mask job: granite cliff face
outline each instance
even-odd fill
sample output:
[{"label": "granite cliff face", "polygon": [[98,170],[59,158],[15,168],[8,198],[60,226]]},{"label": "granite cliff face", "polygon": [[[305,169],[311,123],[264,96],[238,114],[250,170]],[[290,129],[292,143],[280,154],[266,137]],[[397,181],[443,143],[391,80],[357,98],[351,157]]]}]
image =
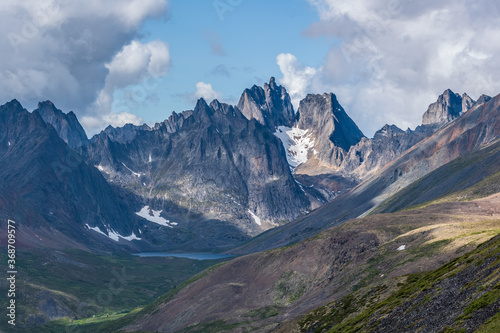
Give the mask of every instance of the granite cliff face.
[{"label": "granite cliff face", "polygon": [[422,118],[422,125],[429,125],[436,124],[441,125],[459,117],[461,113],[468,111],[475,103],[465,92],[462,97],[459,94],[455,93],[448,88],[438,99],[435,103],[431,104],[428,109],[424,114]]},{"label": "granite cliff face", "polygon": [[151,129],[137,130],[133,139],[128,142],[117,141],[104,132],[93,138],[92,144],[82,150],[82,154],[101,170],[109,181],[131,190],[142,204],[164,211],[165,217],[177,221],[177,226],[227,241],[220,246],[238,243],[271,227],[293,219],[307,210],[311,205],[303,192],[292,177],[281,142],[264,126],[254,119],[249,120],[235,107],[215,101],[209,105],[201,98],[194,110],[172,115],[169,119]]},{"label": "granite cliff face", "polygon": [[[346,219],[361,217],[371,212],[385,201],[431,172],[461,156],[466,155],[475,149],[486,147],[500,138],[500,95],[483,104],[477,104],[470,110],[447,125],[433,131],[423,139],[388,163],[376,172],[371,174],[353,189],[312,212],[303,218],[293,221],[284,228],[278,227],[266,233],[265,239],[256,238],[237,251],[244,253],[260,251],[287,245],[308,238],[329,227],[343,223]],[[465,185],[459,177],[446,185]],[[434,188],[432,193],[446,194]],[[427,195],[427,200],[436,199]],[[455,190],[464,189],[455,186]],[[443,189],[448,188],[443,185]]]},{"label": "granite cliff face", "polygon": [[103,131],[111,140],[121,143],[125,144],[131,142],[136,136],[138,132],[150,130],[152,129],[146,124],[140,126],[136,126],[132,124],[127,124],[122,127],[116,128],[109,126]]},{"label": "granite cliff face", "polygon": [[332,147],[340,148],[347,152],[351,147],[359,142],[364,136],[352,119],[347,115],[334,94],[315,95],[309,94],[300,103],[298,119],[298,127],[302,129],[309,130],[319,141],[317,146],[319,158],[326,161],[336,154],[332,154]]},{"label": "granite cliff face", "polygon": [[285,88],[276,84],[274,77],[271,77],[269,84],[265,83],[263,88],[255,85],[250,89],[246,89],[239,100],[238,107],[247,119],[255,119],[264,126],[273,131],[279,126],[293,127],[295,120],[295,114],[290,97]]},{"label": "granite cliff face", "polygon": [[[84,160],[60,138],[54,127],[45,123],[38,112],[29,113],[15,100],[14,100],[0,107],[0,163],[2,167],[0,171],[0,215],[3,221],[10,219],[17,220],[19,224],[18,237],[19,245],[31,247],[41,246],[43,247],[96,249],[101,250],[119,249],[118,244],[124,247],[134,247],[134,243],[124,239],[132,234],[140,235],[139,229],[140,225],[122,197],[109,185],[98,170],[86,164]],[[52,108],[52,104],[45,103],[40,106]],[[116,235],[116,241],[111,239],[112,234]]]},{"label": "granite cliff face", "polygon": [[53,103],[48,101],[38,103],[38,107],[34,112],[38,113],[46,123],[52,125],[61,138],[72,148],[76,148],[87,145],[89,141],[85,132],[74,113],[70,112],[66,114],[55,107]]}]

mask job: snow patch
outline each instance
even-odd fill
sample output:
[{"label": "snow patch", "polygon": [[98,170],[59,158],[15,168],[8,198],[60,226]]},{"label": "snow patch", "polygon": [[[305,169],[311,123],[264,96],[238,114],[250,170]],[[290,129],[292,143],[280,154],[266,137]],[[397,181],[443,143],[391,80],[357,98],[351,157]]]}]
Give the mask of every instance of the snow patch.
[{"label": "snow patch", "polygon": [[295,181],[302,191],[304,193],[306,193],[304,189],[303,184],[299,183],[301,182]]},{"label": "snow patch", "polygon": [[400,248],[399,246],[397,250],[400,251],[405,250],[406,246],[407,245],[401,245]]},{"label": "snow patch", "polygon": [[139,177],[141,176],[141,174],[133,171],[134,170],[132,170],[122,162],[122,165],[131,172],[134,176]]},{"label": "snow patch", "polygon": [[100,165],[94,165],[98,170],[105,173],[109,175],[110,174],[103,166],[99,164]]},{"label": "snow patch", "polygon": [[137,240],[141,240],[141,238],[140,238],[136,235],[135,234],[133,231],[132,234],[130,236],[124,237],[120,235],[119,236],[124,239],[128,241]]},{"label": "snow patch", "polygon": [[123,236],[111,229],[107,229],[107,234],[101,231],[99,227],[90,227],[87,223],[86,226],[89,230],[91,230],[95,231],[113,240],[118,242],[120,238],[124,239],[128,241],[137,240],[141,240],[141,238],[137,237],[134,232],[129,236]]},{"label": "snow patch", "polygon": [[250,210],[248,210],[249,215],[250,214],[254,221],[256,223],[260,226],[262,225],[261,220],[258,216],[257,216]]},{"label": "snow patch", "polygon": [[150,152],[149,157],[149,158],[148,162],[151,163],[152,161],[152,157]]},{"label": "snow patch", "polygon": [[312,133],[308,135],[308,130],[303,130],[297,127],[292,128],[284,126],[279,126],[274,134],[277,137],[281,140],[285,149],[288,163],[293,170],[299,165],[307,162],[309,153],[312,150],[313,155],[318,153],[313,149],[315,141],[312,137]]},{"label": "snow patch", "polygon": [[177,225],[179,224],[175,222],[171,222],[160,216],[160,215],[162,211],[158,211],[152,210],[149,206],[145,206],[138,212],[136,212],[137,215],[149,221],[160,225],[165,226],[172,228]]},{"label": "snow patch", "polygon": [[11,146],[11,142],[9,140],[8,145],[9,146]]}]

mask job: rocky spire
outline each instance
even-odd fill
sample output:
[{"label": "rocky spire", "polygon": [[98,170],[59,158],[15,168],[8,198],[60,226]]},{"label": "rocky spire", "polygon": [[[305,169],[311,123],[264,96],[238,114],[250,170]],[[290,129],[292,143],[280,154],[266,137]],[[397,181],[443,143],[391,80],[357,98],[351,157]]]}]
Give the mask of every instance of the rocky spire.
[{"label": "rocky spire", "polygon": [[444,124],[458,117],[472,100],[466,95],[464,103],[463,98],[449,89],[447,89],[443,94],[439,96],[437,101],[429,106],[428,110],[424,114],[422,120],[422,125]]},{"label": "rocky spire", "polygon": [[331,93],[326,94],[318,95],[309,94],[300,102],[298,122],[298,127],[305,130],[309,130],[317,138],[317,142],[330,142],[346,151],[352,146],[358,143],[364,135],[355,123],[347,114],[339,103],[335,95]]},{"label": "rocky spire", "polygon": [[54,104],[50,101],[46,101],[38,103],[38,108],[34,112],[38,113],[46,123],[52,125],[61,138],[72,148],[76,148],[87,145],[89,141],[85,132],[78,120],[76,116],[72,111],[66,114],[56,108]]},{"label": "rocky spire", "polygon": [[246,89],[243,93],[238,104],[238,107],[248,120],[254,118],[259,122],[268,128],[272,130],[279,126],[283,126],[292,127],[294,123],[295,115],[289,94],[284,87],[277,85],[274,77],[271,77],[269,83],[265,83],[263,88],[255,85],[250,89]]}]

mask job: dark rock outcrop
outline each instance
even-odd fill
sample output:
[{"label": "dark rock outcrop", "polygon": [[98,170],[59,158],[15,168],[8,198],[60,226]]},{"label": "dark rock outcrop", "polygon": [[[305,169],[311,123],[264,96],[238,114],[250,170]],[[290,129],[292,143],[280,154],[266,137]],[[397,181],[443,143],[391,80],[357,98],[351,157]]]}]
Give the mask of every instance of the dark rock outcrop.
[{"label": "dark rock outcrop", "polygon": [[[118,243],[88,228],[95,227],[108,236],[111,230],[127,237],[133,233],[139,234],[137,221],[125,202],[106,181],[98,170],[88,164],[58,136],[53,126],[45,123],[38,112],[29,113],[15,100],[0,107],[0,176],[2,187],[0,194],[0,213],[2,220],[13,219],[19,222],[22,235],[18,236],[18,244],[31,247],[35,246],[116,250]],[[129,241],[124,241],[123,245],[133,245]]]},{"label": "dark rock outcrop", "polygon": [[[181,225],[196,233],[203,228],[206,238],[224,240],[224,246],[233,245],[272,226],[292,220],[309,208],[310,204],[304,193],[292,177],[281,143],[270,130],[254,119],[248,120],[237,108],[215,101],[209,105],[201,98],[193,111],[175,114],[152,130],[138,131],[134,139],[126,143],[113,140],[103,132],[92,140],[92,144],[81,152],[93,165],[99,165],[106,177],[114,183],[131,190],[142,202],[162,210]],[[227,226],[226,231],[212,230],[207,220]]]},{"label": "dark rock outcrop", "polygon": [[48,101],[38,103],[38,108],[33,111],[38,113],[46,123],[52,125],[58,134],[70,147],[75,148],[87,145],[89,141],[85,132],[78,120],[75,114],[71,111],[66,114],[55,107],[53,103]]}]

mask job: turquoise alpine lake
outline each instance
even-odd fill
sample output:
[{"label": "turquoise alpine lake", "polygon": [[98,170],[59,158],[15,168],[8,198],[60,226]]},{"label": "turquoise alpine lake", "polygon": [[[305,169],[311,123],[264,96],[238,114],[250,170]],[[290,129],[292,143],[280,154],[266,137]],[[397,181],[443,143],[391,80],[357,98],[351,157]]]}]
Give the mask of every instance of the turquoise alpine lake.
[{"label": "turquoise alpine lake", "polygon": [[172,257],[185,258],[197,260],[215,260],[229,258],[234,256],[232,255],[221,254],[205,253],[176,253],[154,252],[142,252],[133,254],[140,257]]}]

